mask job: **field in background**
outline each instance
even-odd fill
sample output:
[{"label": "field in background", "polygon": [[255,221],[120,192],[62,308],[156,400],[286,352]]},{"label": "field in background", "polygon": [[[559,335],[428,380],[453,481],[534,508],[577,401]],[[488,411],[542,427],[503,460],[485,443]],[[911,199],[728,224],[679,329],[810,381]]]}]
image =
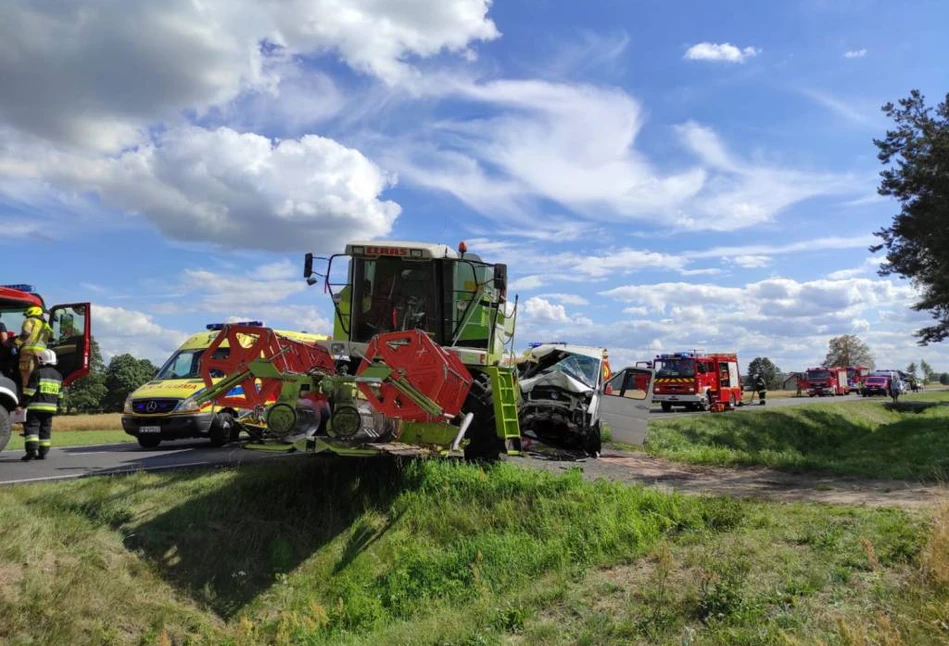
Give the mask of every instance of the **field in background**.
[{"label": "field in background", "polygon": [[485,471],[461,463],[317,459],[235,470],[146,474],[0,489],[0,628],[0,638],[8,643],[129,644],[419,644],[693,644],[843,643],[945,644],[949,614],[949,514],[943,512],[933,525],[927,517],[896,511],[681,497],[607,482],[587,483],[576,472],[557,476],[504,465]]},{"label": "field in background", "polygon": [[60,415],[56,417],[55,426],[56,430],[69,431],[91,431],[122,430],[121,419],[121,414],[117,413],[111,413],[107,414],[81,415]]},{"label": "field in background", "polygon": [[945,480],[949,473],[949,392],[937,391],[902,397],[899,410],[889,410],[886,399],[837,401],[829,400],[799,407],[755,410],[734,414],[671,417],[650,421],[646,452],[674,460],[702,464],[727,465],[760,465],[787,470],[809,471],[878,478]]}]

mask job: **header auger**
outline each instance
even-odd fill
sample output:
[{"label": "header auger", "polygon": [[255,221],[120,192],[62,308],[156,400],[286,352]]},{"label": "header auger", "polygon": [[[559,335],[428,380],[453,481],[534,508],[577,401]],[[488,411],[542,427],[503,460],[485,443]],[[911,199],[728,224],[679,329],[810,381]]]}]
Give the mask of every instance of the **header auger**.
[{"label": "header auger", "polygon": [[[401,242],[373,243],[351,243],[343,255],[350,257],[345,283],[335,285],[329,280],[336,255],[327,259],[324,287],[332,293],[336,313],[333,340],[311,344],[285,339],[269,328],[226,325],[202,360],[201,373],[207,388],[194,397],[198,403],[212,401],[255,411],[238,421],[252,436],[265,443],[350,455],[386,453],[446,455],[463,445],[467,458],[493,460],[502,452],[520,454],[520,440],[512,344],[516,307],[506,300],[506,266],[485,264],[461,245],[457,254],[445,245]],[[210,359],[214,348],[226,339],[232,349],[227,359]],[[303,275],[314,285],[313,255],[307,254]]]}]

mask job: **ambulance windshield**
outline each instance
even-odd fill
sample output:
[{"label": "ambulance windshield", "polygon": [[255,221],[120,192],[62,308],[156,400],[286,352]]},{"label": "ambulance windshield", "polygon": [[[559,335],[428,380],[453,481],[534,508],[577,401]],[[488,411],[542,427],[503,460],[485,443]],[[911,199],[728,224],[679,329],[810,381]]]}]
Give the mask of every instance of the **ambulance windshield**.
[{"label": "ambulance windshield", "polygon": [[695,359],[670,359],[661,361],[661,366],[656,375],[657,378],[670,377],[695,377]]}]

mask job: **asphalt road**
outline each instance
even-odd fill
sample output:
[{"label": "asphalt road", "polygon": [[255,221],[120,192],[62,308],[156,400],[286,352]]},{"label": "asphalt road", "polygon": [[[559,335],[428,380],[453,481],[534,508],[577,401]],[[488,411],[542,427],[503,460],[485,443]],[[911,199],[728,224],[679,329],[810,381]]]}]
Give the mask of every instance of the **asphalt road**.
[{"label": "asphalt road", "polygon": [[143,470],[162,470],[193,467],[232,466],[261,462],[265,460],[286,459],[303,455],[299,453],[277,453],[244,449],[237,445],[220,448],[211,447],[207,441],[180,441],[164,443],[157,449],[144,449],[135,444],[125,444],[53,448],[45,461],[20,462],[22,452],[6,450],[0,454],[0,485],[49,481],[92,476],[128,473]]},{"label": "asphalt road", "polygon": [[[5,485],[127,473],[143,470],[162,470],[193,467],[234,466],[256,463],[266,460],[299,458],[306,455],[299,453],[276,453],[244,449],[237,445],[220,448],[211,447],[206,440],[166,442],[156,449],[144,449],[135,444],[126,444],[54,448],[45,461],[20,462],[21,452],[8,450],[0,453],[0,486]],[[793,406],[811,403],[850,401],[859,400],[858,396],[827,398],[793,398],[769,400],[765,408],[756,405],[739,407],[737,411],[761,410],[767,408]],[[700,415],[711,414],[706,412],[684,412],[679,409],[668,414],[657,409],[650,411],[661,418],[685,415]]]}]

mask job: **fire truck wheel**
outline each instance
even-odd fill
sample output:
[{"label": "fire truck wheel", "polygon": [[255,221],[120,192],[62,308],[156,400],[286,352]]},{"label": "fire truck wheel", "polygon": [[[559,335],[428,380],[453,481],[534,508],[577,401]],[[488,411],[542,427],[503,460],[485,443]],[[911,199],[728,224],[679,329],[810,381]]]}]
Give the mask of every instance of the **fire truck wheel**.
[{"label": "fire truck wheel", "polygon": [[492,390],[489,376],[484,373],[475,373],[472,385],[463,407],[465,413],[474,413],[474,417],[466,435],[468,443],[464,450],[465,459],[469,461],[490,462],[498,461],[504,444],[497,434]]},{"label": "fire truck wheel", "polygon": [[729,406],[732,410],[736,408],[736,399],[734,395],[734,393],[733,393],[729,395]]},{"label": "fire truck wheel", "polygon": [[662,411],[667,413],[671,412],[672,408],[671,404],[667,402],[661,402],[661,407]]},{"label": "fire truck wheel", "polygon": [[139,445],[143,448],[149,449],[158,447],[161,442],[161,436],[146,435],[148,436],[138,436],[137,440]]},{"label": "fire truck wheel", "polygon": [[233,416],[229,413],[223,412],[215,415],[208,433],[209,438],[212,446],[217,447],[221,447],[237,439],[236,429]]}]

